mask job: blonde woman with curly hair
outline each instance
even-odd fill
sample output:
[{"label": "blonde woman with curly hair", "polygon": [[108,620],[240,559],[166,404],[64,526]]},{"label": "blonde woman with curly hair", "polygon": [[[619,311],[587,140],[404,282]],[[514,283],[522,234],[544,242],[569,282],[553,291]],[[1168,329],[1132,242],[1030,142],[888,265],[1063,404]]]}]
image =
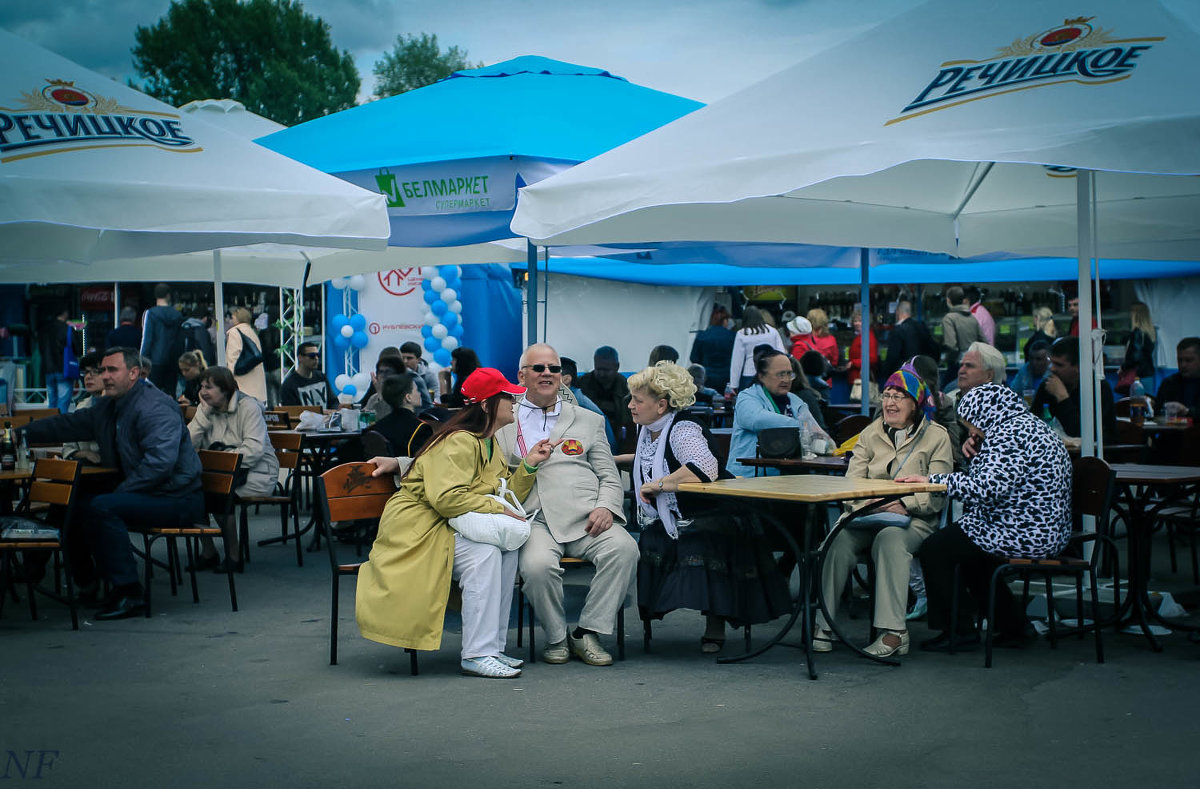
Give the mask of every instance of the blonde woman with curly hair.
[{"label": "blonde woman with curly hair", "polygon": [[758,543],[750,518],[712,497],[678,492],[680,483],[712,481],[728,474],[722,473],[710,431],[681,410],[695,403],[696,387],[691,375],[680,365],[663,361],[629,378],[631,420],[640,427],[636,452],[624,459],[631,461],[638,498],[637,512],[642,531],[639,543],[638,589],[639,607],[648,638],[651,620],[679,608],[697,609],[706,615],[706,628],[700,644],[704,653],[715,653],[723,647],[725,621],[737,626],[771,620],[789,608],[788,592],[766,549]]}]

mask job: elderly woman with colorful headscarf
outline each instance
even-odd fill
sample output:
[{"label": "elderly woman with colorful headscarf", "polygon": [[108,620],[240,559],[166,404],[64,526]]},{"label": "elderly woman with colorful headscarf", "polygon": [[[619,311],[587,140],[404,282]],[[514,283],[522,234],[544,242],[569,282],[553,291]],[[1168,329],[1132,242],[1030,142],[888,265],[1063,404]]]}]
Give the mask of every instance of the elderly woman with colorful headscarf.
[{"label": "elderly woman with colorful headscarf", "polygon": [[[865,651],[881,657],[907,654],[910,642],[906,624],[906,606],[911,559],[919,547],[935,530],[945,501],[942,495],[919,493],[898,500],[874,512],[851,520],[832,537],[822,569],[823,597],[830,616],[835,618],[840,595],[861,554],[869,552],[875,565],[874,626],[880,635]],[[882,415],[859,435],[847,473],[848,478],[890,480],[907,475],[943,474],[952,470],[951,444],[946,429],[928,419],[932,404],[926,383],[910,364],[906,364],[888,378],[881,396]],[[832,634],[823,616],[818,619],[814,651],[832,650]],[[843,520],[852,512],[873,504],[875,500],[852,502]]]},{"label": "elderly woman with colorful headscarf", "polygon": [[[1042,558],[1059,553],[1065,546],[1071,532],[1071,463],[1063,443],[1050,428],[1027,409],[1020,395],[1003,385],[988,383],[970,389],[958,403],[958,416],[967,425],[974,451],[966,472],[907,475],[897,481],[947,484],[948,495],[964,503],[961,520],[935,534],[921,547],[920,556],[925,575],[928,600],[928,624],[941,634],[921,644],[922,650],[947,651],[953,638],[956,648],[980,643],[972,618],[971,603],[985,601],[995,566],[1010,558]],[[1003,583],[996,590],[995,642],[1020,644],[1026,638],[1025,616]],[[958,622],[949,621],[955,565],[960,566],[960,604]]]}]

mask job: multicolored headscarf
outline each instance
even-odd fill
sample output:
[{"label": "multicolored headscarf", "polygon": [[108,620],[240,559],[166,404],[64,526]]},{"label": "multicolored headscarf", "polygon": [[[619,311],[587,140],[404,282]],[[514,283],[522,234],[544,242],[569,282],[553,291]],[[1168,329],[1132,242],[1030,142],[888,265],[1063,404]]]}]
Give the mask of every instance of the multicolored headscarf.
[{"label": "multicolored headscarf", "polygon": [[884,388],[897,388],[912,397],[928,418],[933,419],[935,411],[935,406],[928,387],[922,377],[909,361],[903,365],[887,379]]}]

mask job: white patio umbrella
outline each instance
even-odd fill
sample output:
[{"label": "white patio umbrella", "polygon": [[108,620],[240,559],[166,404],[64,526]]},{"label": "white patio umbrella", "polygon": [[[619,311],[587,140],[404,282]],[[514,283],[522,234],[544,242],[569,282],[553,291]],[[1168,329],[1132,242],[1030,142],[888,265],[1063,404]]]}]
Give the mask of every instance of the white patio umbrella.
[{"label": "white patio umbrella", "polygon": [[[896,247],[970,256],[999,252],[1021,255],[1078,255],[1081,293],[1089,290],[1090,256],[1159,259],[1200,259],[1200,180],[1184,177],[1200,174],[1200,73],[1197,31],[1156,0],[1135,3],[1095,0],[1083,18],[1070,0],[1018,0],[998,5],[952,0],[933,0],[847,42],[575,168],[522,190],[512,229],[539,244],[607,243],[670,240],[803,242],[841,246]],[[1094,385],[1091,354],[1080,354],[1086,411]],[[1084,418],[1084,450],[1094,446],[1094,422]],[[1080,325],[1089,325],[1091,304],[1082,299]]]}]

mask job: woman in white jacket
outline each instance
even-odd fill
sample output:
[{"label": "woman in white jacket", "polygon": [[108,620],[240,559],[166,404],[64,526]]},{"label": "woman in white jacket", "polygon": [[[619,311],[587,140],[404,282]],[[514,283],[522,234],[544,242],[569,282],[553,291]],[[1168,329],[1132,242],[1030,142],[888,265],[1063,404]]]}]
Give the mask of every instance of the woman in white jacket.
[{"label": "woman in white jacket", "polygon": [[[263,405],[256,399],[240,391],[232,373],[224,367],[208,367],[200,374],[200,404],[188,428],[195,449],[216,449],[239,452],[242,458],[235,494],[239,496],[260,496],[273,494],[278,482],[279,463],[268,437]],[[241,572],[244,565],[240,554],[234,517],[230,515],[225,523],[220,524],[226,549],[225,564],[232,564],[235,571]],[[197,569],[215,568],[217,572],[226,573],[226,567],[220,562],[213,542],[209,539],[204,542],[201,555],[197,561]]]},{"label": "woman in white jacket", "polygon": [[786,353],[780,334],[776,329],[767,323],[761,310],[755,307],[747,307],[744,312],[742,328],[736,332],[732,351],[729,382],[739,391],[754,383],[756,373],[755,369],[754,350],[758,345],[768,345],[781,353]]},{"label": "woman in white jacket", "polygon": [[[230,311],[232,327],[226,331],[226,366],[231,372],[236,370],[238,360],[246,350],[246,341],[252,342],[261,354],[263,345],[252,324],[253,317],[249,309],[241,306]],[[265,365],[261,362],[240,376],[235,373],[238,389],[244,394],[257,399],[265,406],[267,402],[267,389]]]}]

